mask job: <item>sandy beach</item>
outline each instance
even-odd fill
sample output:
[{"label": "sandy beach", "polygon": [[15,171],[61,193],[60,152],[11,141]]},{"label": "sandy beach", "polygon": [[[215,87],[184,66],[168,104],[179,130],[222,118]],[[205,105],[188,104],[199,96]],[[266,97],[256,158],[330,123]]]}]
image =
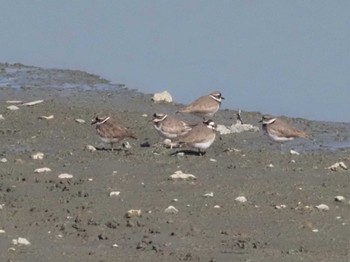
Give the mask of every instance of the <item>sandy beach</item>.
[{"label": "sandy beach", "polygon": [[[0,144],[0,261],[252,261],[350,261],[350,123],[317,122],[305,119],[287,119],[312,135],[312,139],[299,139],[286,143],[282,153],[279,144],[270,140],[261,130],[261,113],[242,111],[243,122],[259,127],[260,131],[223,135],[217,134],[216,140],[203,157],[186,150],[178,155],[179,149],[167,149],[150,121],[154,112],[173,113],[181,106],[176,103],[153,103],[151,94],[144,94],[115,85],[94,75],[79,71],[44,69],[19,65],[0,64]],[[111,151],[97,136],[90,120],[97,114],[108,114],[118,119],[133,130],[139,140],[128,140],[130,148],[124,148],[122,142],[115,146],[121,150]],[[214,117],[215,123],[228,126],[236,122],[236,110],[220,110]],[[180,180],[168,179],[177,171],[193,175],[196,179]],[[180,114],[180,118],[193,123],[201,120],[195,116]],[[340,167],[333,171],[326,167],[342,161],[348,169]],[[132,209],[141,210],[136,216],[128,217],[127,212]],[[44,101],[34,105],[22,104],[39,100]],[[62,174],[70,174],[72,178],[58,178]],[[99,150],[93,151],[87,149],[88,144]],[[10,105],[18,106],[18,110],[9,110]],[[292,149],[300,154],[290,154]]]}]

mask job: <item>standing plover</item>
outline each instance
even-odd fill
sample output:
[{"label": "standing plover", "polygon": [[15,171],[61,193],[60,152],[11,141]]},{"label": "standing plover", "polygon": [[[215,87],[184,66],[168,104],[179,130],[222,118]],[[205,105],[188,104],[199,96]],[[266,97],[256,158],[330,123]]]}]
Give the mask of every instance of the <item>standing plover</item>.
[{"label": "standing plover", "polygon": [[[179,145],[184,144],[184,145],[198,149],[199,156],[205,153],[205,150],[209,148],[213,143],[215,139],[216,135],[215,131],[216,127],[215,123],[211,120],[207,120],[202,123],[198,124],[192,128],[192,130],[185,135],[179,138],[178,141]],[[203,150],[203,152],[200,151]]]},{"label": "standing plover", "polygon": [[[265,115],[261,118],[263,119],[259,122],[262,122],[262,127],[269,137],[275,141],[282,142],[288,141],[300,137],[304,138],[308,138],[308,135],[303,131],[297,129],[292,126],[288,123],[282,120],[270,115]],[[281,151],[282,149],[282,144],[281,145]]]},{"label": "standing plover", "polygon": [[109,143],[111,144],[111,148],[112,152],[114,150],[113,145],[115,143],[126,138],[138,139],[137,138],[127,127],[126,127],[120,123],[117,122],[110,117],[101,117],[97,116],[92,122],[91,125],[96,124],[96,130],[99,137],[103,142]]}]

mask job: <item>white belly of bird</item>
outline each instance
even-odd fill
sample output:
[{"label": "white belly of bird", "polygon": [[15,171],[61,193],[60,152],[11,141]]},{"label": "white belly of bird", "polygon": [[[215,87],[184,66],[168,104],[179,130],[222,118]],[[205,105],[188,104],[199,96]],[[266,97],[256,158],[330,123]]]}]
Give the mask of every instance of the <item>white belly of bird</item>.
[{"label": "white belly of bird", "polygon": [[175,138],[179,135],[178,134],[170,133],[164,131],[160,128],[155,126],[156,130],[157,130],[159,135],[165,138],[170,138],[168,139]]},{"label": "white belly of bird", "polygon": [[275,141],[281,142],[293,140],[295,138],[293,137],[282,137],[269,133],[268,132],[269,137],[273,139]]},{"label": "white belly of bird", "polygon": [[106,143],[117,142],[120,140],[117,138],[110,138],[100,137],[101,140]]},{"label": "white belly of bird", "polygon": [[215,139],[215,136],[213,136],[213,138],[205,142],[198,143],[194,143],[193,142],[192,147],[201,149],[205,149],[204,150],[210,147],[213,143]]}]

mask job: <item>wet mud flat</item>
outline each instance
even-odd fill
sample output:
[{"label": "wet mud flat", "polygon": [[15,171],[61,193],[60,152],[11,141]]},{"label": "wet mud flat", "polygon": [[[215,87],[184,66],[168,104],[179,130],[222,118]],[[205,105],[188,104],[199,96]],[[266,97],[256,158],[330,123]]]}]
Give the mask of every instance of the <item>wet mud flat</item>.
[{"label": "wet mud flat", "polygon": [[[203,157],[192,153],[176,154],[177,149],[164,148],[150,121],[153,112],[175,113],[178,104],[153,104],[150,95],[128,90],[117,85],[106,88],[108,82],[95,76],[76,71],[39,69],[32,67],[2,65],[0,76],[0,137],[0,261],[234,261],[348,261],[350,245],[350,171],[339,167],[335,172],[326,168],[339,161],[350,167],[349,124],[318,122],[301,119],[293,119],[294,124],[311,132],[314,140],[297,140],[286,143],[282,154],[278,143],[272,143],[262,132],[245,132],[237,134],[218,135],[213,145]],[[110,114],[130,127],[138,137],[137,141],[129,140],[131,147],[127,150],[120,144],[120,150],[110,151],[108,145],[101,143],[89,121],[98,113]],[[214,118],[216,123],[229,126],[236,121],[235,110],[221,110]],[[253,112],[243,112],[242,116],[245,122],[258,126],[262,114]],[[10,100],[32,101],[43,100],[40,104],[29,106],[18,105],[18,110],[8,110]],[[196,177],[188,180],[170,180],[170,176],[179,170]],[[132,209],[141,210],[140,216],[127,217],[127,212]],[[186,121],[199,121],[196,117],[181,115]],[[108,150],[88,151],[86,145]],[[72,178],[58,178],[62,174],[70,174]],[[289,154],[290,149],[297,151],[300,155]],[[41,160],[37,152],[44,154]]]}]

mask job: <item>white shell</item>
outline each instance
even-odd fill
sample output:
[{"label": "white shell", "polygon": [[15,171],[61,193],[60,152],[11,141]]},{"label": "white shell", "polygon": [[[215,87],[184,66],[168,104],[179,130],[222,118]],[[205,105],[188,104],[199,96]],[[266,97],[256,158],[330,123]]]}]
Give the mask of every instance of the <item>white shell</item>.
[{"label": "white shell", "polygon": [[44,157],[44,153],[40,152],[36,152],[38,153],[32,155],[32,157],[31,155],[32,159],[37,160],[42,160]]},{"label": "white shell", "polygon": [[120,191],[114,191],[110,192],[109,196],[110,194],[110,197],[115,196],[119,196],[120,195]]},{"label": "white shell", "polygon": [[255,126],[248,124],[241,124],[239,121],[235,124],[233,124],[229,127],[227,127],[223,125],[217,125],[216,130],[217,131],[222,135],[230,134],[235,133],[248,132],[246,131],[254,132],[258,132],[259,130],[260,129],[256,126]]},{"label": "white shell", "polygon": [[242,203],[248,202],[247,201],[247,200],[245,196],[240,196],[236,198],[235,201]]},{"label": "white shell", "polygon": [[6,108],[9,110],[13,110],[11,111],[17,110],[20,108],[14,105],[11,105]]},{"label": "white shell", "polygon": [[28,103],[23,103],[22,106],[31,106],[39,104],[45,101],[43,100],[35,100],[37,101],[26,102]]},{"label": "white shell", "polygon": [[30,245],[31,243],[25,238],[20,237],[17,239],[13,239],[12,242],[13,245],[19,245],[17,244],[22,245]]},{"label": "white shell", "polygon": [[213,197],[214,195],[214,193],[212,192],[208,193],[207,193],[202,196],[204,197]]},{"label": "white shell", "polygon": [[90,152],[95,152],[96,150],[96,148],[94,146],[90,145],[86,145],[85,149]]},{"label": "white shell", "polygon": [[128,211],[126,215],[128,218],[136,217],[140,217],[142,213],[140,209],[132,209]]},{"label": "white shell", "polygon": [[23,102],[19,100],[7,100],[6,103],[11,104],[20,104]]},{"label": "white shell", "polygon": [[172,97],[168,91],[162,91],[164,92],[156,93],[154,94],[152,100],[156,103],[164,102],[171,103],[173,101]]},{"label": "white shell", "polygon": [[335,196],[334,200],[335,198],[335,201],[340,202],[344,202],[345,201],[345,197],[343,196]]},{"label": "white shell", "polygon": [[58,178],[63,179],[68,179],[73,178],[73,175],[67,173],[63,173],[59,175]]},{"label": "white shell", "polygon": [[42,119],[49,120],[54,118],[54,115],[50,115],[48,116],[40,116],[39,119]]},{"label": "white shell", "polygon": [[290,150],[290,154],[293,155],[300,155],[300,153],[294,150]]},{"label": "white shell", "polygon": [[36,173],[50,172],[51,170],[51,169],[47,167],[42,167],[44,168],[38,168],[33,171]]},{"label": "white shell", "polygon": [[87,122],[83,119],[80,119],[79,118],[75,119],[76,122],[82,124],[86,123]]},{"label": "white shell", "polygon": [[178,209],[177,209],[173,206],[168,206],[164,211],[165,213],[170,214],[175,214],[179,212]]},{"label": "white shell", "polygon": [[316,207],[318,210],[327,211],[329,210],[329,206],[325,204],[319,204],[321,205],[317,205]]},{"label": "white shell", "polygon": [[178,172],[177,170],[174,174],[170,175],[169,179],[172,180],[182,179],[183,180],[196,180],[196,177],[194,175],[190,174],[186,174],[179,170]]},{"label": "white shell", "polygon": [[340,168],[339,167],[345,170],[347,170],[347,166],[343,163],[345,162],[338,162],[326,168],[332,171],[336,171]]}]

